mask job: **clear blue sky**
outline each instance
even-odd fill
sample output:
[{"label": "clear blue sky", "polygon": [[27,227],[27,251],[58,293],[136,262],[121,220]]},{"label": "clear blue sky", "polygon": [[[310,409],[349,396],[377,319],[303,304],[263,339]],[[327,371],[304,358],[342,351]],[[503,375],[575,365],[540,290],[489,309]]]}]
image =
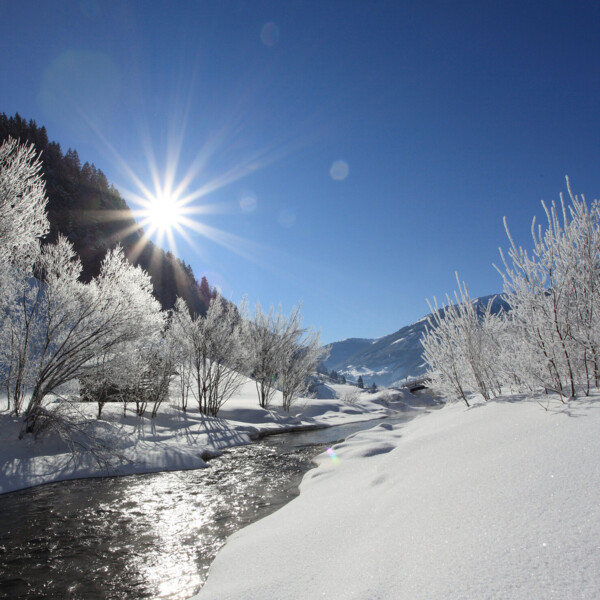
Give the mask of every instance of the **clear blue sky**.
[{"label": "clear blue sky", "polygon": [[[152,170],[162,178],[175,167],[175,185],[191,173],[186,192],[203,192],[192,204],[201,211],[194,217],[207,235],[187,229],[194,246],[176,235],[177,254],[235,302],[247,293],[250,303],[281,304],[286,311],[302,300],[305,323],[321,329],[325,342],[351,337],[377,337],[390,333],[428,313],[425,299],[453,291],[456,269],[474,296],[501,291],[501,281],[491,265],[498,260],[498,246],[507,246],[501,218],[506,214],[516,239],[527,245],[532,215],[540,213],[540,200],[557,199],[568,173],[574,189],[590,198],[600,196],[600,3],[539,1],[382,2],[322,1],[216,1],[131,2],[87,0],[63,2],[0,1],[0,46],[1,52],[0,111],[33,119],[47,127],[49,137],[102,169],[132,206],[140,183],[152,188]],[[332,171],[335,161],[344,161],[348,168]]]}]

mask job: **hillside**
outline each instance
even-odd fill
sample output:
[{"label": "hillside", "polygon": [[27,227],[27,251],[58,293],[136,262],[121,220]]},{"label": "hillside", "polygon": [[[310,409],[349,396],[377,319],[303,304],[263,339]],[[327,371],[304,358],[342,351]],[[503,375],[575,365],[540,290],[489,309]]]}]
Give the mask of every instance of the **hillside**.
[{"label": "hillside", "polygon": [[49,141],[45,127],[40,127],[32,120],[28,121],[17,115],[9,118],[4,112],[0,116],[0,145],[8,136],[33,145],[40,156],[48,201],[47,210],[50,223],[50,232],[44,242],[54,242],[60,233],[72,243],[82,262],[83,270],[82,278],[87,281],[99,273],[101,262],[107,250],[121,243],[130,262],[141,267],[150,274],[154,289],[154,293],[164,309],[172,308],[178,295],[184,298],[191,310],[199,314],[204,314],[210,300],[211,292],[208,282],[198,283],[191,266],[144,238],[144,233],[135,220],[130,209],[115,187],[110,184],[103,172],[94,165],[86,162],[82,165],[76,150],[69,149],[64,154],[59,143]]},{"label": "hillside", "polygon": [[[330,355],[324,365],[354,381],[361,375],[365,385],[392,386],[400,384],[404,379],[416,377],[424,373],[425,369],[422,357],[422,349],[420,341],[426,329],[427,317],[424,318],[393,333],[377,339],[352,338],[331,344]],[[490,299],[495,298],[492,308],[495,313],[508,307],[500,296],[491,295],[472,300],[480,307],[486,306]]]}]

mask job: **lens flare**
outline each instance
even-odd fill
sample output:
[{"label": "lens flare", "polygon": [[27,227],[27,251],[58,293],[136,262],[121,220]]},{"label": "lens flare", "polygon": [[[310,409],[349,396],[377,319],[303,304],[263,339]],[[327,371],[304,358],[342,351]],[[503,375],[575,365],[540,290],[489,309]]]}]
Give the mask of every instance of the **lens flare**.
[{"label": "lens flare", "polygon": [[331,447],[326,449],[326,451],[330,457],[333,463],[336,464],[339,462],[339,459],[334,450]]},{"label": "lens flare", "polygon": [[257,207],[257,198],[253,193],[249,192],[244,192],[241,196],[239,200],[239,205],[242,212],[246,214],[251,213],[255,211]]},{"label": "lens flare", "polygon": [[260,37],[262,42],[265,46],[272,47],[278,42],[279,38],[279,29],[277,25],[272,22],[268,22],[262,26]]},{"label": "lens flare", "polygon": [[332,165],[330,169],[330,174],[331,178],[335,181],[343,181],[348,177],[349,173],[349,166],[347,162],[343,160],[336,160]]}]

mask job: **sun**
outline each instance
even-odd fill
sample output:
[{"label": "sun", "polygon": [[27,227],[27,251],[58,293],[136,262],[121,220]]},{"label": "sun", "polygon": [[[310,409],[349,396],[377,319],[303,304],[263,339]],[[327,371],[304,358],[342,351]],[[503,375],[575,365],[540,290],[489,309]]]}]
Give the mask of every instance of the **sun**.
[{"label": "sun", "polygon": [[185,119],[180,126],[168,135],[167,150],[162,168],[158,164],[150,137],[143,137],[143,150],[146,155],[147,171],[144,176],[135,172],[97,127],[90,123],[93,129],[106,146],[127,179],[117,186],[131,208],[112,211],[104,219],[124,222],[123,228],[111,235],[111,240],[117,242],[131,236],[137,237],[128,256],[134,261],[150,245],[169,249],[174,255],[178,256],[178,242],[183,241],[197,254],[202,254],[204,245],[201,241],[208,240],[248,260],[262,264],[267,251],[261,244],[252,242],[231,232],[210,225],[204,220],[215,214],[226,214],[247,211],[247,204],[220,200],[209,202],[208,197],[225,187],[255,172],[278,158],[283,151],[276,146],[260,149],[236,161],[224,164],[215,173],[209,173],[207,167],[210,160],[227,138],[226,132],[201,147],[186,169],[181,169],[180,159],[185,131]]},{"label": "sun", "polygon": [[139,222],[146,232],[149,237],[156,236],[160,238],[166,237],[172,240],[174,231],[181,232],[187,210],[186,206],[177,193],[165,188],[157,187],[154,193],[150,193],[147,189],[144,198],[138,200],[139,208],[133,211]]},{"label": "sun", "polygon": [[169,231],[173,228],[177,228],[181,226],[183,219],[183,208],[178,198],[171,195],[161,193],[147,200],[146,208],[141,210],[144,214],[143,217],[149,227],[163,233]]},{"label": "sun", "polygon": [[193,242],[187,234],[184,228],[194,229],[197,223],[189,217],[195,213],[202,212],[197,207],[190,207],[190,194],[184,195],[182,186],[173,188],[169,181],[163,184],[156,175],[154,179],[154,191],[144,185],[139,185],[141,194],[133,194],[129,197],[138,206],[131,211],[136,220],[137,225],[142,227],[145,235],[140,241],[136,252],[141,252],[145,243],[152,239],[161,246],[166,241],[172,250],[177,255],[176,234],[183,238],[193,246]]}]

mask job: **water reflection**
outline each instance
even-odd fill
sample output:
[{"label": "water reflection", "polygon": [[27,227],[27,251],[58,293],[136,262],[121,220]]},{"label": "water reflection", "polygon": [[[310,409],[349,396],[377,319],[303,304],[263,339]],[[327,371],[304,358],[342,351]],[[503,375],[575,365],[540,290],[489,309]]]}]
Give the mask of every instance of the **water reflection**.
[{"label": "water reflection", "polygon": [[[209,567],[218,550],[233,532],[269,514],[297,495],[300,478],[311,466],[311,459],[333,442],[376,423],[368,422],[317,431],[273,436],[250,446],[233,448],[211,461],[207,469],[100,479],[89,479],[53,484],[0,496],[0,598],[84,599],[89,600],[159,598],[178,600],[192,596],[206,580]],[[388,423],[406,421],[414,415],[409,411]]]},{"label": "water reflection", "polygon": [[268,442],[234,449],[211,461],[209,469],[60,483],[0,496],[0,598],[69,598],[80,599],[129,598],[166,598],[175,600],[189,597],[202,585],[215,554],[231,533],[278,508],[296,494],[301,475],[310,467],[310,459],[324,447],[314,447],[288,451]]}]

